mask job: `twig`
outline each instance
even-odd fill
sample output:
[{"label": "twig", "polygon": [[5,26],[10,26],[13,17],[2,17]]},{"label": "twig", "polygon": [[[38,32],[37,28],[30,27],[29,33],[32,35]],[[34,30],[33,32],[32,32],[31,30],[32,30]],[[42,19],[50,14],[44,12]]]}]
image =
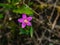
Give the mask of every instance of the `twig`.
[{"label": "twig", "polygon": [[55,4],[52,6],[54,7],[51,14],[49,21],[51,24],[51,20],[55,10],[56,5],[58,1],[59,0],[56,0]]},{"label": "twig", "polygon": [[52,25],[52,30],[53,30],[59,17],[59,12],[58,14],[54,21]]}]

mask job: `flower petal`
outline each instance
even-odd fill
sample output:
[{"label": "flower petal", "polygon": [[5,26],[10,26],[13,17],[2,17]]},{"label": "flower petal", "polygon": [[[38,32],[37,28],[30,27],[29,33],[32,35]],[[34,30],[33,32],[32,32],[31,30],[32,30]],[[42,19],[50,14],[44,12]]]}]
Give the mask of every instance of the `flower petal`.
[{"label": "flower petal", "polygon": [[22,18],[27,18],[26,14],[24,14],[23,13]]},{"label": "flower petal", "polygon": [[25,28],[26,24],[24,23],[22,23],[22,28]]},{"label": "flower petal", "polygon": [[32,19],[31,15],[30,17],[27,18],[28,21],[31,21]]},{"label": "flower petal", "polygon": [[26,24],[29,26],[33,25],[29,22]]},{"label": "flower petal", "polygon": [[23,22],[23,18],[21,18],[17,20],[19,21],[17,22]]}]

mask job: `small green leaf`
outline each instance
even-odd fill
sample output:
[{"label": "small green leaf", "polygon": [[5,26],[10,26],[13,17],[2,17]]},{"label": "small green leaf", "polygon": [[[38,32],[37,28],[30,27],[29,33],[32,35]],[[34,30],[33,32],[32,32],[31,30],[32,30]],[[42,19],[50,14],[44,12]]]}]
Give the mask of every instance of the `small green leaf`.
[{"label": "small green leaf", "polygon": [[0,7],[2,7],[6,9],[8,9],[12,8],[12,5],[8,4],[0,3]]},{"label": "small green leaf", "polygon": [[3,17],[3,14],[0,14],[0,19],[4,18]]},{"label": "small green leaf", "polygon": [[21,6],[21,7],[13,10],[13,12],[23,14],[24,13],[29,15],[33,15],[34,14],[32,10],[28,7],[24,5]]},{"label": "small green leaf", "polygon": [[31,26],[30,31],[30,36],[33,37],[33,28]]},{"label": "small green leaf", "polygon": [[29,30],[26,30],[22,28],[20,28],[20,33],[18,34],[24,34],[28,35],[29,34]]},{"label": "small green leaf", "polygon": [[25,29],[24,31],[21,27],[20,29],[20,34],[25,34]]}]

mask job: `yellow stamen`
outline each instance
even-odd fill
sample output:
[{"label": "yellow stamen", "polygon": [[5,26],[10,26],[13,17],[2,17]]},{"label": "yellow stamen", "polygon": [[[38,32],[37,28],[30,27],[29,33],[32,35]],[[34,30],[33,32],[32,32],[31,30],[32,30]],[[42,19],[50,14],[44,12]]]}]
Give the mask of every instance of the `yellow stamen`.
[{"label": "yellow stamen", "polygon": [[25,19],[24,22],[27,23],[28,23],[28,20]]}]

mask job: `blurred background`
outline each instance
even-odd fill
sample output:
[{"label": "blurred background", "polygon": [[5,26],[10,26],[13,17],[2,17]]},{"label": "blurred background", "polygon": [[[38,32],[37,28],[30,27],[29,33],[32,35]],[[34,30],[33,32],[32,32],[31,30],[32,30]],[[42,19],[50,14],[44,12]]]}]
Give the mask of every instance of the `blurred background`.
[{"label": "blurred background", "polygon": [[[60,45],[60,0],[0,0],[0,45]],[[32,22],[31,20],[33,29],[33,34],[32,35],[34,36],[30,37],[30,35],[26,35],[24,32],[24,34],[20,34],[21,31],[19,31],[23,29],[20,29],[21,25],[22,24],[19,24],[17,20],[19,20],[17,19],[21,17],[23,13],[27,14],[28,16],[32,16],[33,18]]]}]

